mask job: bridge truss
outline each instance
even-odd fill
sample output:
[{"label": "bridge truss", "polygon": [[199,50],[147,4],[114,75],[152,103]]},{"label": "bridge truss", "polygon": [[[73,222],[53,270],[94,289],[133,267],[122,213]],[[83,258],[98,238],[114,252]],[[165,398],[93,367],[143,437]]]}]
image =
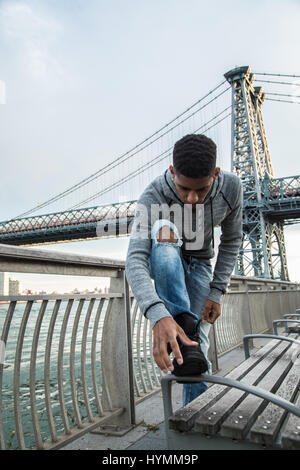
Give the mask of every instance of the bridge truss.
[{"label": "bridge truss", "polygon": [[262,105],[266,97],[261,87],[253,87],[254,74],[251,73],[250,66],[235,68],[226,73],[225,77],[232,86],[232,147],[231,170],[239,176],[243,184],[244,196],[243,219],[243,240],[235,270],[236,274],[276,279],[289,280],[283,225],[298,222],[300,217],[300,175],[275,179],[262,114]]}]

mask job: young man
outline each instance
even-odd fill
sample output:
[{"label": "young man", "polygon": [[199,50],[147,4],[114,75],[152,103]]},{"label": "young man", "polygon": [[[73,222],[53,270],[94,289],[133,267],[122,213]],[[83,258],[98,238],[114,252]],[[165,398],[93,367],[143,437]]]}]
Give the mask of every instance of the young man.
[{"label": "young man", "polygon": [[[216,167],[216,144],[204,135],[190,134],[177,141],[173,150],[173,165],[149,184],[138,201],[135,219],[132,229],[126,262],[126,276],[142,312],[151,322],[153,329],[153,354],[158,367],[165,372],[169,370],[177,376],[192,375],[203,373],[212,368],[208,360],[209,329],[221,313],[221,297],[226,291],[235,263],[242,238],[242,209],[243,201],[241,180],[235,175]],[[207,389],[207,384],[203,383],[183,385],[183,405],[187,404]],[[220,225],[222,231],[216,264],[212,274],[211,260],[214,256],[214,227]],[[171,350],[175,358],[172,363],[170,356]]]}]

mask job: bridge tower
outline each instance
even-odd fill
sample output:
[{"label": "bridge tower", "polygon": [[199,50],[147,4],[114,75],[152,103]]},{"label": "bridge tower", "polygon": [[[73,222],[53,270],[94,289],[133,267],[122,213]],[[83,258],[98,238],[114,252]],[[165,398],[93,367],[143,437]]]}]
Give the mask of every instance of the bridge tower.
[{"label": "bridge tower", "polygon": [[232,126],[231,171],[237,174],[243,183],[244,195],[243,222],[243,239],[235,269],[235,274],[275,279],[289,280],[283,226],[283,221],[275,221],[267,215],[269,207],[266,195],[266,189],[274,177],[271,159],[268,146],[262,113],[262,107],[265,97],[261,87],[253,87],[254,76],[249,66],[235,68],[224,75],[232,88]]}]

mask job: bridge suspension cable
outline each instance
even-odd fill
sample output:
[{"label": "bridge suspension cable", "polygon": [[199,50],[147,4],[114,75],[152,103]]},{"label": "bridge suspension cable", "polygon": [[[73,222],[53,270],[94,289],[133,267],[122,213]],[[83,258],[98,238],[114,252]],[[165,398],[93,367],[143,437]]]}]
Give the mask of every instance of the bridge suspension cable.
[{"label": "bridge suspension cable", "polygon": [[37,205],[31,209],[9,220],[12,220],[29,215],[66,197],[100,177],[120,164],[125,162],[170,132],[206,107],[221,96],[231,88],[227,87],[200,107],[191,113],[172,127],[167,129],[173,124],[192,110],[206,99],[211,97],[217,90],[227,83],[225,79],[200,99],[190,106],[188,108],[151,135],[114,160],[86,178],[77,183],[66,190],[54,196],[42,203]]},{"label": "bridge suspension cable", "polygon": [[[98,197],[101,196],[114,188],[119,186],[122,183],[128,182],[128,181],[144,172],[155,165],[159,162],[171,156],[173,148],[172,146],[163,152],[125,177],[111,184],[99,192],[90,197],[67,209],[68,210],[75,209],[82,206],[82,205],[92,201]],[[212,118],[197,129],[196,128],[194,132],[202,131],[205,126],[209,124],[231,108],[230,105],[219,113]],[[212,125],[204,129],[204,132],[206,132],[220,123],[226,119],[231,116],[231,111]]]},{"label": "bridge suspension cable", "polygon": [[300,105],[298,104],[300,104],[300,100],[299,102],[290,100],[286,100],[271,98],[266,98],[267,101],[274,101],[287,103],[296,104]]},{"label": "bridge suspension cable", "polygon": [[274,93],[266,92],[267,96],[272,95],[280,96],[289,97],[300,98],[300,95],[285,94],[281,93]]},{"label": "bridge suspension cable", "polygon": [[[62,192],[37,205],[31,209],[9,220],[24,217],[63,199],[109,172],[120,164],[122,164],[136,155],[163,137],[171,132],[183,123],[205,108],[214,101],[224,94],[230,87],[226,88],[215,96],[213,95],[225,84],[227,84],[227,80],[224,80],[202,97],[158,130],[123,154],[118,157],[89,176],[83,179]],[[277,93],[270,93],[266,92],[267,96],[265,100],[282,102],[295,104],[299,104],[299,101],[270,98],[269,95],[286,97],[299,98],[299,95],[293,95]],[[254,72],[255,76],[283,77],[288,78],[300,78],[300,75],[292,74],[287,74],[260,72]],[[265,80],[254,78],[257,82],[281,85],[290,85],[296,87],[300,86],[300,82],[290,82],[285,81]],[[204,102],[207,98],[211,98],[208,102],[204,103],[200,108],[195,109],[198,105]],[[80,204],[76,204],[76,207]]]},{"label": "bridge suspension cable", "polygon": [[255,77],[256,75],[273,76],[287,77],[294,78],[300,78],[300,75],[284,74],[280,74],[276,73],[278,74],[268,73],[260,73],[254,72]]},{"label": "bridge suspension cable", "polygon": [[[270,92],[266,91],[266,100],[269,101],[274,101],[287,103],[296,104],[300,104],[300,101],[298,101],[300,97],[300,95],[296,95],[290,94],[280,93]],[[278,98],[269,98],[269,96],[277,96],[281,97],[294,98],[293,100],[289,100]]]},{"label": "bridge suspension cable", "polygon": [[[266,100],[271,101],[275,101],[285,103],[296,104],[300,104],[300,102],[296,100],[299,99],[300,95],[284,93],[269,92],[265,89],[266,96]],[[300,87],[300,82],[290,81],[269,80],[259,79],[255,79],[255,81],[261,83],[267,83],[273,85],[285,85],[291,86],[297,89]],[[300,78],[300,75],[294,74],[267,73],[260,72],[260,73],[256,72],[258,73],[254,73],[255,77],[258,76],[280,77],[291,78],[296,78],[296,79]],[[288,98],[294,98],[294,100],[289,100],[270,97],[268,96],[278,96]]]},{"label": "bridge suspension cable", "polygon": [[263,83],[265,83],[280,84],[285,85],[300,86],[300,83],[290,82],[277,81],[267,80],[255,80],[255,81]]}]

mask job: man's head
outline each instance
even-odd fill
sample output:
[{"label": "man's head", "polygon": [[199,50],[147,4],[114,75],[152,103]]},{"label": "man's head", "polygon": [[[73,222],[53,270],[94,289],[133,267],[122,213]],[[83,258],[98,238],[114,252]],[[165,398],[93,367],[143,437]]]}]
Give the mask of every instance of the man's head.
[{"label": "man's head", "polygon": [[171,164],[170,169],[176,188],[179,193],[182,200],[186,203],[193,204],[202,203],[210,190],[214,180],[219,176],[220,168],[216,167],[216,144],[210,139],[204,135],[194,134],[188,134],[175,143],[173,151],[173,167]]}]

